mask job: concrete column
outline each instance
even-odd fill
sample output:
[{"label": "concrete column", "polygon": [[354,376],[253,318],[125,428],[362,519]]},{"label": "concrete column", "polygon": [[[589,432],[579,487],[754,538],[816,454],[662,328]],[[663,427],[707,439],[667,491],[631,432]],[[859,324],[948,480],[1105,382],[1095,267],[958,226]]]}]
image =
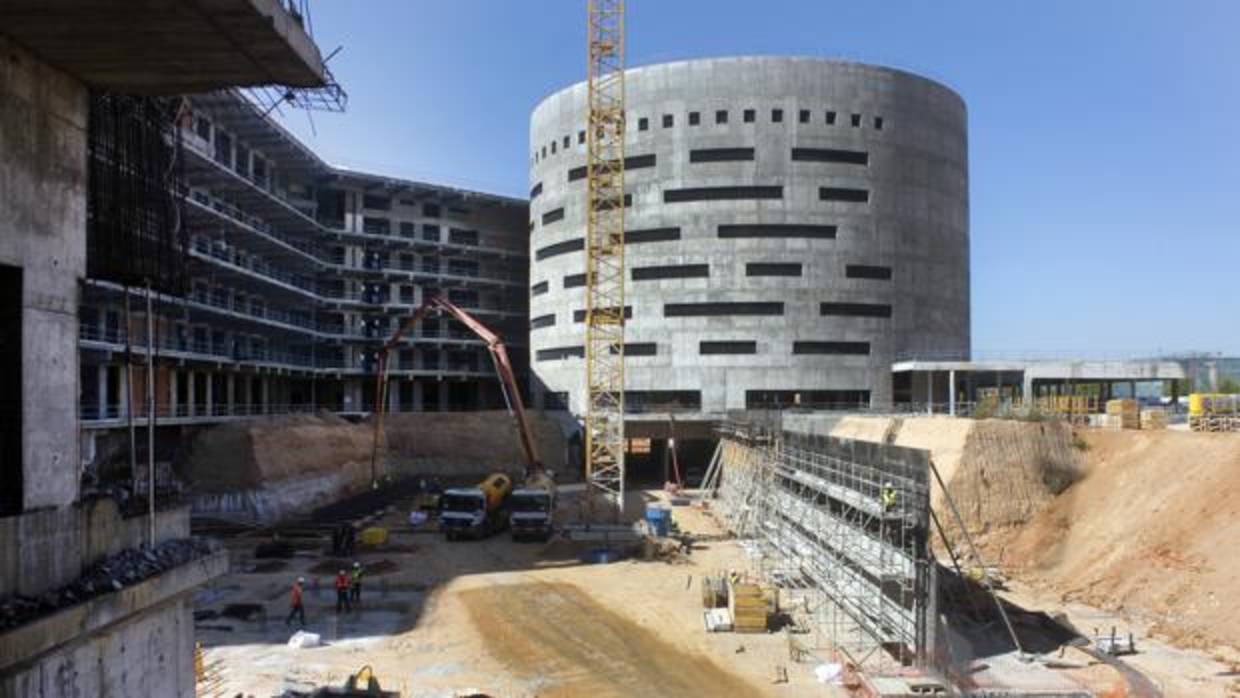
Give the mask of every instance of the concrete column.
[{"label": "concrete column", "polygon": [[400,408],[399,394],[400,390],[400,378],[390,382],[387,394],[387,400],[388,404],[387,409],[389,413],[399,412]]},{"label": "concrete column", "polygon": [[225,384],[227,407],[227,412],[230,416],[235,413],[236,399],[235,373],[227,373],[225,379]]},{"label": "concrete column", "polygon": [[118,416],[122,418],[127,418],[130,408],[130,404],[135,396],[130,396],[130,367],[128,364],[119,366],[118,377],[118,387],[120,391],[117,402],[118,408]]},{"label": "concrete column", "polygon": [[108,401],[108,394],[107,390],[108,384],[107,378],[108,372],[108,368],[107,364],[101,364],[98,368],[96,376],[97,390],[97,404],[98,414],[100,418],[105,418]]},{"label": "concrete column", "polygon": [[187,371],[185,377],[187,384],[187,410],[186,415],[193,416],[197,414],[196,399],[196,377],[195,373],[191,371]]},{"label": "concrete column", "polygon": [[949,414],[952,416],[956,416],[956,373],[954,369],[948,371],[949,381],[948,389],[949,401]]},{"label": "concrete column", "polygon": [[927,414],[933,414],[933,409],[934,391],[933,387],[934,373],[933,371],[927,371]]},{"label": "concrete column", "polygon": [[214,396],[213,375],[209,373],[206,374],[205,391],[205,404],[206,414],[210,415],[214,414],[213,406],[214,402]]},{"label": "concrete column", "polygon": [[1033,378],[1026,372],[1023,377],[1022,396],[1023,402],[1030,403],[1034,400],[1033,387]]},{"label": "concrete column", "polygon": [[168,404],[169,404],[169,412],[170,416],[176,416],[177,412],[177,391],[180,379],[180,372],[175,370],[169,370],[169,386],[170,392]]},{"label": "concrete column", "polygon": [[438,405],[440,411],[447,411],[449,407],[449,396],[448,383],[445,381],[441,381],[439,386]]},{"label": "concrete column", "polygon": [[261,380],[261,392],[259,402],[261,406],[261,411],[264,415],[268,412],[269,406],[270,391],[269,378],[264,376]]},{"label": "concrete column", "polygon": [[424,403],[423,382],[414,379],[413,383],[412,398],[413,399],[412,408],[415,411],[420,412],[424,410]]}]

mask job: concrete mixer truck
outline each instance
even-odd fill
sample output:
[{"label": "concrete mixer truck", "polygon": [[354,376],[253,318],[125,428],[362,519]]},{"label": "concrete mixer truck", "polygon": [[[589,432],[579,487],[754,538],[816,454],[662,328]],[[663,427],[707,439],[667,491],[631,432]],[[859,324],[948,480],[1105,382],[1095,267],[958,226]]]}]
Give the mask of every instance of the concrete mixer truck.
[{"label": "concrete mixer truck", "polygon": [[507,500],[512,491],[512,480],[507,474],[494,473],[473,487],[452,488],[445,490],[440,499],[440,526],[449,541],[465,538],[481,538],[503,529],[508,523]]},{"label": "concrete mixer truck", "polygon": [[517,541],[525,539],[548,540],[553,532],[553,520],[556,504],[556,488],[551,472],[539,471],[530,475],[523,484],[512,492],[509,508],[512,540]]}]

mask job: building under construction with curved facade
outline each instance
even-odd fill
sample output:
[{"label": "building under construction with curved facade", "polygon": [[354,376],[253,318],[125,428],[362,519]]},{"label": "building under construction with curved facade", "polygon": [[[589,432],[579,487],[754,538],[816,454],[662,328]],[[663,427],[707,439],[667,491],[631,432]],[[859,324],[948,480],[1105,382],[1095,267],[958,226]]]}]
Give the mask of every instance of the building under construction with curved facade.
[{"label": "building under construction with curved facade", "polygon": [[[957,93],[928,79],[893,69],[822,59],[753,57],[685,61],[632,69],[626,72],[626,410],[636,414],[687,413],[705,416],[737,409],[874,406],[910,401],[912,386],[893,383],[891,367],[897,356],[968,352],[970,341],[968,200],[966,108]],[[584,411],[586,84],[579,83],[545,98],[533,111],[530,127],[530,351],[537,405]]]}]

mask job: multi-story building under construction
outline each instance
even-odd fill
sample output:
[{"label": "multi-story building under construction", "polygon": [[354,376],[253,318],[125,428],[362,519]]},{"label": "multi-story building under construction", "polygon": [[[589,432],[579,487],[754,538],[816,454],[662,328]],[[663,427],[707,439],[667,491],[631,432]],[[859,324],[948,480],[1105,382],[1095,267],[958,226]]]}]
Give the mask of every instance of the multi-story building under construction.
[{"label": "multi-story building under construction", "polygon": [[[373,409],[377,351],[402,319],[427,297],[441,295],[474,314],[513,345],[524,346],[527,335],[527,201],[332,167],[236,91],[192,96],[178,125],[184,197],[179,212],[187,257],[181,294],[154,294],[155,416],[163,426],[209,423],[255,415],[322,410],[348,415]],[[126,350],[145,351],[145,288],[87,279],[81,311],[81,418],[88,436],[127,425],[130,409],[145,422],[145,384],[139,360],[133,379],[132,400],[127,400]],[[438,411],[503,407],[502,396],[483,345],[463,328],[432,317],[406,336],[390,368],[389,409]]]}]

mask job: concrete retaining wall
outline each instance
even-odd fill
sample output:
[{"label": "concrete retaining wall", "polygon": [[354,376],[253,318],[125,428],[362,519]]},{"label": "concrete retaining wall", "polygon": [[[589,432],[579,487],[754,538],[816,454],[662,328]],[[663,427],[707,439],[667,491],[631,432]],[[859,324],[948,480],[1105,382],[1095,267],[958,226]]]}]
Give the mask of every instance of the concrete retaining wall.
[{"label": "concrete retaining wall", "polygon": [[[113,499],[99,499],[61,508],[41,510],[16,517],[0,518],[0,598],[16,594],[33,596],[68,583],[80,576],[84,570],[105,558],[128,548],[139,547],[147,542],[149,519],[145,516],[122,518]],[[155,512],[157,542],[190,537],[188,505]]]}]

